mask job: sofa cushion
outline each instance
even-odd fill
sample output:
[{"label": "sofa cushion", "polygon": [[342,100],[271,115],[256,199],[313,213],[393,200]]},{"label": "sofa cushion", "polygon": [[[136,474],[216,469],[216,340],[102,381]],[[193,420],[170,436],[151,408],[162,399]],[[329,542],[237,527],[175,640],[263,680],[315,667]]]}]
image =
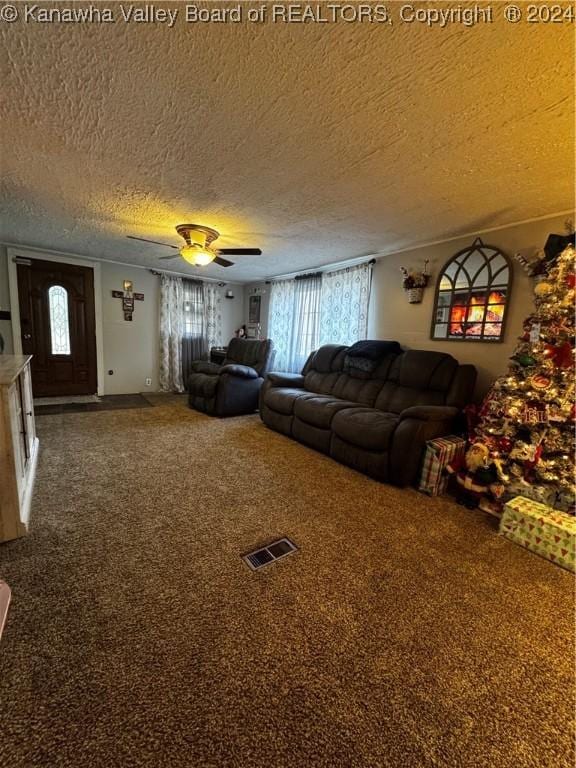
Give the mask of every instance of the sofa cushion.
[{"label": "sofa cushion", "polygon": [[308,360],[304,369],[304,374],[310,370],[314,370],[321,373],[329,373],[332,371],[338,371],[342,370],[345,352],[348,348],[342,345],[324,345],[317,350]]},{"label": "sofa cushion", "polygon": [[383,385],[383,381],[378,379],[372,378],[365,380],[359,379],[346,373],[341,373],[332,390],[331,394],[335,397],[347,400],[352,401],[357,405],[368,406],[372,407]]},{"label": "sofa cushion", "polygon": [[329,395],[332,393],[333,388],[341,374],[338,372],[326,373],[322,373],[312,369],[304,376],[304,386],[309,392]]},{"label": "sofa cushion", "polygon": [[251,367],[255,369],[260,376],[264,376],[266,372],[272,356],[272,343],[270,339],[262,340],[239,338],[232,338],[229,343],[223,365],[233,364],[237,364]]},{"label": "sofa cushion", "polygon": [[311,394],[301,388],[279,387],[274,387],[267,390],[264,397],[264,401],[267,406],[274,411],[286,415],[292,415],[295,403],[299,398],[306,397],[311,397]]},{"label": "sofa cushion", "polygon": [[192,373],[189,378],[188,383],[188,389],[190,394],[209,398],[214,397],[219,380],[218,376],[201,373]]},{"label": "sofa cushion", "polygon": [[332,422],[332,431],[341,438],[346,441],[367,450],[380,451],[387,450],[399,419],[395,414],[382,412],[372,408],[356,407],[338,412]]},{"label": "sofa cushion", "polygon": [[390,370],[389,376],[375,402],[375,407],[385,412],[399,413],[406,408],[415,405],[444,405],[453,379],[458,369],[458,362],[448,354],[432,351],[410,350],[395,358]]},{"label": "sofa cushion", "polygon": [[308,397],[297,400],[294,407],[294,414],[301,420],[313,426],[323,429],[329,429],[334,415],[343,409],[357,407],[357,403],[330,397],[331,396],[316,396],[308,394]]}]

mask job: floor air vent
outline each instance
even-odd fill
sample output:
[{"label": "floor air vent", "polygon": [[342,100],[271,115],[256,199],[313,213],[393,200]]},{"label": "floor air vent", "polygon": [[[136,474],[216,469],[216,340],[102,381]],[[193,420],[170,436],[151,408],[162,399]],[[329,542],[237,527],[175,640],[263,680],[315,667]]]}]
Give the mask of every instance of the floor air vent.
[{"label": "floor air vent", "polygon": [[287,555],[297,551],[295,544],[285,537],[266,546],[258,549],[243,556],[242,558],[247,565],[253,570],[258,570],[264,566],[274,562]]}]

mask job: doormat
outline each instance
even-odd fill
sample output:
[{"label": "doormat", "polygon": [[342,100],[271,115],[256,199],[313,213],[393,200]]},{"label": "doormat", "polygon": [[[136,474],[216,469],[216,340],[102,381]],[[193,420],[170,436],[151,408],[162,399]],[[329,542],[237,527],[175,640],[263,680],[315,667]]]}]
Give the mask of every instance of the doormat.
[{"label": "doormat", "polygon": [[38,416],[73,413],[81,413],[144,408],[150,408],[154,406],[144,397],[140,394],[129,394],[127,395],[108,395],[85,402],[74,401],[64,398],[67,401],[63,403],[43,404],[37,405],[35,400],[35,412]]},{"label": "doormat", "polygon": [[43,397],[38,398],[34,398],[34,406],[36,407],[48,405],[80,404],[95,403],[100,402],[100,398],[96,395],[80,395],[76,396]]}]

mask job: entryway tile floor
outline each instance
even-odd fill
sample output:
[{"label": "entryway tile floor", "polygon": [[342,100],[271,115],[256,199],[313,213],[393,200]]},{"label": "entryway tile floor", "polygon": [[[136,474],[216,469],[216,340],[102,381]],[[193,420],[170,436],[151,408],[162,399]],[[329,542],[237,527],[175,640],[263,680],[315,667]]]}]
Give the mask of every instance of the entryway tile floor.
[{"label": "entryway tile floor", "polygon": [[122,395],[114,395],[102,396],[98,402],[54,404],[48,405],[39,405],[35,407],[35,415],[48,415],[68,413],[78,413],[141,408],[146,408],[153,407],[153,403],[141,394],[126,394]]}]

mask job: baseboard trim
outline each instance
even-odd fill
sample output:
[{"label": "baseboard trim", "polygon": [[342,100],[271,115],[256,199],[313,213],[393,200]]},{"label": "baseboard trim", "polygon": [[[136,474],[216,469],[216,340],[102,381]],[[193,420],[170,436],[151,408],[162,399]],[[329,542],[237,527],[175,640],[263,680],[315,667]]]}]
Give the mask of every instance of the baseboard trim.
[{"label": "baseboard trim", "polygon": [[27,482],[21,506],[21,519],[20,524],[22,528],[21,534],[25,534],[28,532],[35,478],[38,460],[39,446],[39,439],[36,437],[33,443]]}]

